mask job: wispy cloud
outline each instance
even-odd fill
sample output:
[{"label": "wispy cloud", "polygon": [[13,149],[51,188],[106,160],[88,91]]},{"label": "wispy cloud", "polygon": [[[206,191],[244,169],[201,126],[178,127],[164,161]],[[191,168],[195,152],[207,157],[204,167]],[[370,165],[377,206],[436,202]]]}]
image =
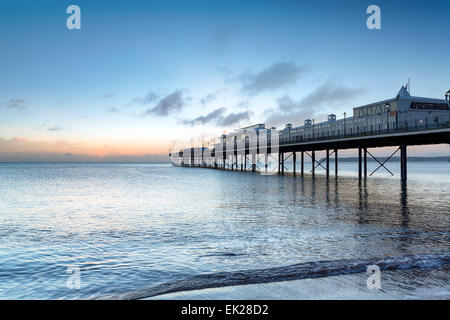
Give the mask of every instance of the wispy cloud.
[{"label": "wispy cloud", "polygon": [[363,87],[352,88],[342,84],[335,84],[329,81],[318,87],[299,101],[295,101],[291,97],[286,95],[281,97],[276,100],[277,104],[276,108],[266,110],[265,113],[267,116],[266,122],[271,125],[280,125],[288,123],[292,123],[294,125],[301,125],[305,119],[319,115],[320,107],[326,106],[329,107],[334,107],[351,102],[352,99],[366,92],[366,91]]},{"label": "wispy cloud", "polygon": [[257,73],[248,72],[241,75],[238,79],[242,84],[241,92],[251,95],[255,95],[265,91],[275,90],[287,86],[295,84],[302,73],[306,71],[304,67],[299,66],[293,62],[278,62]]},{"label": "wispy cloud", "polygon": [[36,127],[36,129],[42,129],[47,127],[47,125],[48,121],[46,121]]},{"label": "wispy cloud", "polygon": [[15,110],[20,113],[24,113],[27,109],[28,105],[28,101],[24,98],[13,98],[15,99],[11,99],[5,103],[3,103],[4,106],[9,109]]},{"label": "wispy cloud", "polygon": [[235,113],[230,113],[225,116],[226,108],[222,107],[214,110],[206,115],[197,117],[198,118],[181,121],[182,124],[187,125],[193,125],[196,121],[200,121],[204,124],[209,123],[219,127],[230,127],[241,123],[245,121],[249,121],[251,113],[250,111],[246,111]]},{"label": "wispy cloud", "polygon": [[200,121],[204,124],[212,122],[222,121],[223,120],[223,116],[227,109],[223,107],[221,108],[216,109],[204,116],[200,116],[194,119],[184,120],[181,122],[185,125],[193,125],[195,121]]},{"label": "wispy cloud", "polygon": [[159,95],[153,92],[149,92],[144,96],[135,98],[129,102],[126,106],[137,105],[147,106],[152,104],[158,100],[159,99]]},{"label": "wispy cloud", "polygon": [[251,103],[247,100],[245,101],[239,102],[236,106],[236,108],[241,109],[248,109],[250,104]]},{"label": "wispy cloud", "polygon": [[120,112],[118,108],[114,107],[110,107],[106,110],[110,113],[116,114]]},{"label": "wispy cloud", "polygon": [[45,121],[45,122],[36,127],[36,129],[40,130],[41,129],[51,132],[62,131],[63,129],[62,127],[58,125],[50,126],[48,125],[48,121]]},{"label": "wispy cloud", "polygon": [[302,99],[301,106],[314,106],[318,107],[323,105],[327,103],[331,103],[335,105],[350,101],[353,98],[365,93],[367,89],[360,87],[352,88],[342,84],[335,84],[330,81],[328,81],[317,88],[312,92]]},{"label": "wispy cloud", "polygon": [[159,100],[159,101],[154,107],[150,108],[145,111],[144,116],[153,115],[164,117],[168,116],[170,114],[181,110],[185,104],[185,100],[184,99],[182,90],[175,90],[174,92]]},{"label": "wispy cloud", "polygon": [[250,111],[242,111],[244,112],[235,113],[231,113],[226,116],[220,121],[219,120],[217,124],[224,127],[228,127],[239,124],[245,121],[249,121],[250,119]]},{"label": "wispy cloud", "polygon": [[211,103],[217,100],[219,96],[225,89],[221,89],[207,95],[200,99],[200,104],[201,102],[202,106],[206,106],[206,105]]},{"label": "wispy cloud", "polygon": [[109,94],[105,94],[101,97],[104,99],[109,99],[115,96],[114,94],[110,93]]},{"label": "wispy cloud", "polygon": [[49,127],[48,126],[47,131],[53,132],[60,131],[62,130],[62,127],[57,125],[55,126]]},{"label": "wispy cloud", "polygon": [[217,99],[216,95],[212,94],[208,94],[208,95],[200,99],[200,103],[204,106],[216,100],[217,100]]}]

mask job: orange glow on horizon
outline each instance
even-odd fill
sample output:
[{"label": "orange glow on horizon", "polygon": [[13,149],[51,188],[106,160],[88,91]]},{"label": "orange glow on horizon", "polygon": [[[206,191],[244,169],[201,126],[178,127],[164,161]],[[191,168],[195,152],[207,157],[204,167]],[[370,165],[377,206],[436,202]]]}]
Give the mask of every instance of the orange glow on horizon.
[{"label": "orange glow on horizon", "polygon": [[151,155],[167,155],[170,144],[163,142],[136,142],[132,143],[127,141],[116,143],[88,142],[89,143],[79,142],[57,141],[32,140],[22,137],[15,137],[11,139],[5,139],[0,137],[0,153],[17,153],[34,154],[39,153],[43,154],[48,153],[66,154],[64,153],[79,154],[98,157],[124,155],[134,156]]}]

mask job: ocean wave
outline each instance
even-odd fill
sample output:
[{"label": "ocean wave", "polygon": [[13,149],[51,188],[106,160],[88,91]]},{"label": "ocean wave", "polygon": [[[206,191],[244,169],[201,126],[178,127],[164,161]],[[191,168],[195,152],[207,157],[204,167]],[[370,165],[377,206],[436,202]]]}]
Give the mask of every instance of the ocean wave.
[{"label": "ocean wave", "polygon": [[351,259],[329,260],[301,263],[285,266],[262,269],[244,270],[199,275],[177,281],[163,283],[136,290],[129,292],[98,297],[95,299],[136,299],[147,298],[169,293],[230,286],[265,283],[334,276],[366,272],[369,265],[377,265],[381,271],[387,270],[391,271],[396,270],[415,269],[436,268],[448,265],[450,264],[450,253],[443,253],[441,254],[428,254],[408,255],[393,257],[387,257],[367,259]]}]

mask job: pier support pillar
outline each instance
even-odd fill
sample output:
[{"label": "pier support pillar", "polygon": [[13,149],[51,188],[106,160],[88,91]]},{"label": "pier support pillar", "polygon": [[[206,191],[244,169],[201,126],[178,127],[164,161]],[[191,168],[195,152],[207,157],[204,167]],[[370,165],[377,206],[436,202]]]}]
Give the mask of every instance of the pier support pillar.
[{"label": "pier support pillar", "polygon": [[367,176],[367,149],[368,148],[364,147],[364,177],[366,180]]},{"label": "pier support pillar", "polygon": [[247,156],[248,155],[244,154],[244,171],[247,171]]},{"label": "pier support pillar", "polygon": [[335,159],[335,177],[339,176],[338,175],[338,149],[334,149]]},{"label": "pier support pillar", "polygon": [[252,155],[252,172],[256,172],[256,155],[254,152]]},{"label": "pier support pillar", "polygon": [[329,150],[327,147],[326,152],[326,177],[328,180],[329,176]]},{"label": "pier support pillar", "polygon": [[304,151],[301,151],[301,177],[305,176],[304,175]]},{"label": "pier support pillar", "polygon": [[265,172],[267,172],[268,166],[268,155],[266,152],[265,157]]},{"label": "pier support pillar", "polygon": [[281,163],[281,152],[279,152],[278,155],[278,174],[280,174],[280,173],[281,169],[280,171]]},{"label": "pier support pillar", "polygon": [[358,147],[358,177],[360,181],[362,178],[362,148],[360,147]]},{"label": "pier support pillar", "polygon": [[311,155],[312,161],[312,177],[316,176],[315,175],[315,151],[313,150]]},{"label": "pier support pillar", "polygon": [[296,152],[293,152],[293,175],[295,178],[296,174]]},{"label": "pier support pillar", "polygon": [[284,153],[281,153],[281,174],[284,175]]},{"label": "pier support pillar", "polygon": [[407,179],[407,147],[406,143],[402,143],[400,146],[401,158],[401,179],[402,181],[406,181]]}]

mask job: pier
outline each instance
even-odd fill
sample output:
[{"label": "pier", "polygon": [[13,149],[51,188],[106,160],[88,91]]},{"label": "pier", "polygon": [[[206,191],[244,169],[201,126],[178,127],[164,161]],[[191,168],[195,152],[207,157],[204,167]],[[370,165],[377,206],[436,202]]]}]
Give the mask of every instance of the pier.
[{"label": "pier", "polygon": [[[208,146],[185,148],[173,147],[169,153],[173,164],[185,167],[199,167],[238,171],[268,171],[268,159],[272,159],[278,163],[277,173],[283,175],[287,172],[286,161],[292,161],[292,175],[305,176],[305,159],[311,159],[311,174],[314,178],[317,168],[324,169],[326,178],[330,178],[330,170],[337,178],[339,170],[339,150],[358,149],[358,179],[368,178],[380,169],[384,169],[393,174],[385,165],[395,155],[400,154],[400,177],[402,181],[407,181],[407,151],[409,146],[440,144],[450,144],[450,120],[449,116],[450,90],[446,93],[445,100],[410,96],[406,87],[402,87],[395,98],[359,107],[353,109],[353,117],[346,117],[346,112],[343,119],[337,120],[334,114],[328,115],[328,121],[316,124],[310,119],[305,120],[305,125],[293,128],[289,123],[283,130],[267,129],[263,123],[240,129],[227,135],[223,135]],[[376,158],[371,152],[374,148],[397,147],[394,152],[381,160]],[[374,171],[368,172],[367,159],[371,156],[379,165]],[[325,157],[317,161],[316,156],[317,151],[325,151]],[[297,168],[297,154],[300,154],[300,169]],[[330,159],[334,160],[334,170],[330,166]],[[263,161],[265,167],[259,168],[257,164]]]},{"label": "pier", "polygon": [[[293,166],[292,175],[305,176],[305,158],[309,157],[311,161],[311,174],[314,178],[317,167],[324,169],[326,177],[330,177],[330,158],[334,157],[334,176],[337,177],[339,163],[338,158],[339,150],[348,149],[358,149],[358,179],[368,178],[367,161],[368,155],[380,164],[370,175],[380,168],[388,169],[384,165],[395,155],[400,153],[401,180],[407,180],[407,146],[450,143],[450,122],[443,127],[420,130],[394,130],[377,134],[348,135],[339,137],[333,136],[314,139],[307,141],[292,141],[288,143],[279,143],[277,154],[272,154],[270,142],[264,151],[257,148],[251,148],[248,144],[243,148],[238,148],[236,143],[231,151],[225,147],[219,154],[214,148],[210,154],[205,152],[206,148],[191,148],[189,155],[190,161],[181,161],[173,164],[185,167],[199,167],[238,171],[257,171],[257,159],[264,158],[266,171],[267,167],[267,159],[276,155],[278,159],[278,174],[284,175],[287,169],[284,163],[292,158]],[[372,155],[370,149],[382,147],[393,147],[398,147],[395,152],[382,161]],[[326,157],[318,162],[315,157],[316,151],[325,151]],[[175,155],[181,159],[185,159],[186,149]],[[297,153],[300,154],[300,167],[297,171]],[[176,156],[170,152],[171,157]],[[196,149],[200,149],[198,153]]]}]

